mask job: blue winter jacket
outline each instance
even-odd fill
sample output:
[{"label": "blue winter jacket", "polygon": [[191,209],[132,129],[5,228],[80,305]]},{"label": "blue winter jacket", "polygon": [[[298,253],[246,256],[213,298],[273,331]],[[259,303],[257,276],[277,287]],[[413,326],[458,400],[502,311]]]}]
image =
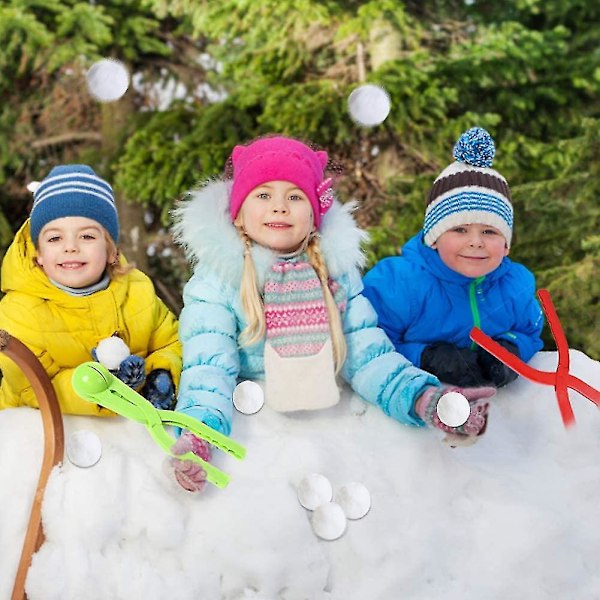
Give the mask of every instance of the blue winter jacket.
[{"label": "blue winter jacket", "polygon": [[[232,394],[239,379],[264,379],[263,355],[264,341],[248,347],[239,347],[238,337],[247,324],[239,297],[243,258],[243,248],[238,234],[231,222],[228,211],[228,188],[225,182],[214,182],[194,194],[175,211],[174,237],[186,247],[188,257],[195,265],[194,273],[184,290],[184,306],[179,319],[180,338],[183,345],[183,367],[176,409],[191,415],[226,434],[230,433],[233,413]],[[336,203],[324,217],[321,229],[321,247],[331,275],[346,291],[347,307],[342,317],[348,353],[341,375],[362,398],[381,407],[385,413],[405,424],[422,426],[424,422],[413,412],[414,403],[427,386],[440,385],[436,378],[416,368],[396,352],[383,330],[377,327],[377,316],[367,299],[361,294],[362,284],[358,268],[364,260],[360,245],[364,235],[356,226],[350,213],[353,208]],[[264,276],[278,258],[271,250],[255,245],[252,252],[260,285],[264,280]]]},{"label": "blue winter jacket", "polygon": [[440,258],[437,251],[425,245],[422,231],[406,243],[402,250],[402,256],[386,258],[375,265],[364,277],[364,294],[371,302],[379,317],[379,324],[387,333],[396,349],[416,365],[420,365],[422,351],[429,344],[440,341],[450,342],[461,348],[474,347],[468,334],[474,325],[494,339],[504,339],[516,345],[523,360],[528,361],[543,346],[540,336],[543,325],[543,314],[535,296],[535,283],[533,274],[523,266],[505,257],[499,267],[489,274],[475,279],[464,276],[447,267]]}]

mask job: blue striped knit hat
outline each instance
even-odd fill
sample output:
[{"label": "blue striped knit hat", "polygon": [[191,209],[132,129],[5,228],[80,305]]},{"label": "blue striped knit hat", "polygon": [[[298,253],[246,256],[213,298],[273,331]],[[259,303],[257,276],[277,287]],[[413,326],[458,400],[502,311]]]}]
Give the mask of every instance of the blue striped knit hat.
[{"label": "blue striped knit hat", "polygon": [[116,243],[119,238],[119,221],[111,186],[96,174],[89,166],[80,164],[59,165],[52,169],[48,175],[40,184],[34,192],[34,201],[30,217],[31,237],[35,244],[43,227],[49,222],[59,218],[76,216],[89,218],[97,222],[105,228]]},{"label": "blue striped knit hat", "polygon": [[426,245],[432,246],[441,235],[452,228],[465,224],[479,223],[497,228],[505,238],[509,248],[511,242],[513,223],[513,211],[510,192],[507,182],[503,176],[491,167],[495,153],[495,144],[489,133],[481,127],[473,127],[462,134],[454,147],[453,154],[455,161],[442,171],[435,181],[430,193],[424,221],[424,240]]}]

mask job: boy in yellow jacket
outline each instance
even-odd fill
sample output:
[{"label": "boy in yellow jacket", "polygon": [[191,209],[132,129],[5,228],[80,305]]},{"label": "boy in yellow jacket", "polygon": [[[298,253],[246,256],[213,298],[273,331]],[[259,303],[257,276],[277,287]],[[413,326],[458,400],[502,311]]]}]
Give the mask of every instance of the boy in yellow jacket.
[{"label": "boy in yellow jacket", "polygon": [[[96,358],[95,349],[103,339],[113,336],[121,337],[132,353],[120,363],[115,375],[159,408],[172,408],[181,369],[181,351],[175,317],[157,296],[149,277],[120,260],[118,249],[119,222],[111,186],[86,165],[61,165],[53,169],[34,192],[34,202],[30,217],[17,233],[3,260],[0,285],[5,295],[0,302],[0,327],[27,345],[41,362],[51,380],[63,413],[103,415],[112,413],[79,397],[71,387],[72,370],[82,363]],[[4,355],[0,353],[0,369],[3,375],[0,387],[0,409],[24,405],[37,407],[37,401],[28,381],[18,367]]]}]

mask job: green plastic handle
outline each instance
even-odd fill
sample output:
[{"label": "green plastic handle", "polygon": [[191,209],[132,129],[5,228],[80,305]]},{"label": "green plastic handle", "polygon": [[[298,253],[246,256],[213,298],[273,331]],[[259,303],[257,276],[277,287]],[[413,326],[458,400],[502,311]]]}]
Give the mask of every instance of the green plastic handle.
[{"label": "green plastic handle", "polygon": [[77,394],[87,401],[94,402],[118,414],[145,425],[156,443],[167,453],[181,460],[190,460],[198,464],[204,469],[208,481],[221,488],[225,487],[229,482],[229,477],[217,468],[191,452],[181,455],[174,455],[171,450],[175,441],[165,429],[165,425],[175,426],[187,430],[239,459],[243,459],[246,452],[243,446],[188,415],[174,411],[157,409],[142,396],[122,382],[98,362],[87,362],[77,367],[73,373],[72,384]]},{"label": "green plastic handle", "polygon": [[178,427],[188,430],[197,436],[202,438],[218,448],[232,455],[236,458],[240,460],[244,458],[247,450],[240,444],[227,436],[215,430],[187,414],[174,411],[164,410],[157,410],[161,420],[164,424]]}]

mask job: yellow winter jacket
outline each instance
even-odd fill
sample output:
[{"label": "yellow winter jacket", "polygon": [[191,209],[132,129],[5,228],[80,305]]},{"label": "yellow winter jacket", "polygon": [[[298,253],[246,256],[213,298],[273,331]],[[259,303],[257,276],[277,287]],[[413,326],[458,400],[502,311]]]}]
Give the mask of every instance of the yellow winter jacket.
[{"label": "yellow winter jacket", "polygon": [[[3,259],[0,286],[6,294],[0,302],[0,327],[25,344],[37,356],[51,380],[63,413],[94,415],[112,415],[112,412],[80,398],[72,388],[71,379],[74,368],[84,362],[92,360],[91,350],[103,339],[116,333],[129,346],[131,353],[145,358],[146,374],[156,369],[168,369],[177,386],[181,371],[181,353],[176,318],[156,295],[153,285],[149,278],[138,269],[112,279],[107,289],[82,297],[72,296],[54,286],[34,261],[36,253],[29,231],[29,221],[25,221]],[[20,369],[4,354],[0,352],[0,369],[3,375],[0,387],[0,409],[18,406],[39,407],[32,388]]]}]

